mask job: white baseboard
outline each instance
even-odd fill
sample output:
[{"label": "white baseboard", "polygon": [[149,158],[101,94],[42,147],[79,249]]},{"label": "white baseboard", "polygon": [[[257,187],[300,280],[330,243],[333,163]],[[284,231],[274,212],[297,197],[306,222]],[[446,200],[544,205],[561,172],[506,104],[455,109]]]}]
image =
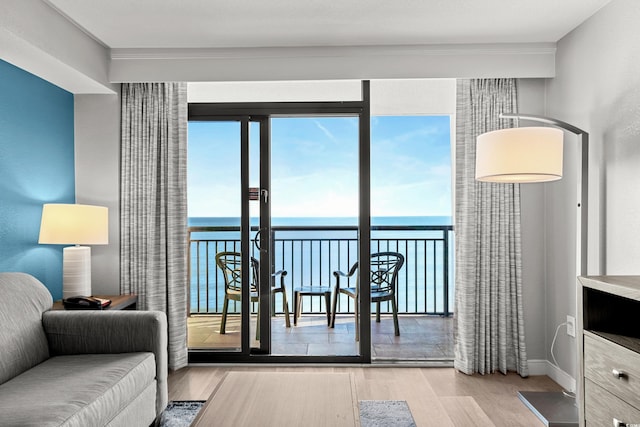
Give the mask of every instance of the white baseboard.
[{"label": "white baseboard", "polygon": [[575,392],[576,388],[576,380],[570,375],[554,365],[547,360],[542,359],[528,360],[529,372],[530,375],[546,375],[548,376],[566,390]]},{"label": "white baseboard", "polygon": [[539,359],[534,360],[528,359],[529,374],[535,376],[542,375],[548,375],[548,367],[549,363],[547,360]]}]

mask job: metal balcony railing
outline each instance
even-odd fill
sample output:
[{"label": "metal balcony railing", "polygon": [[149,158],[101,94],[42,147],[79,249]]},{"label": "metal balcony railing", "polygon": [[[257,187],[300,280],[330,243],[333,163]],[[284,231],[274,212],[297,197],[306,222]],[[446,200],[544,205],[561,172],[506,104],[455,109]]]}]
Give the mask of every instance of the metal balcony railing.
[{"label": "metal balcony railing", "polygon": [[[406,314],[425,314],[450,315],[453,310],[453,227],[449,225],[431,225],[427,226],[371,226],[371,252],[393,251],[402,253],[405,258],[405,264],[399,274],[397,294],[398,312]],[[357,259],[357,227],[347,226],[273,226],[272,231],[272,247],[274,270],[287,270],[287,275],[285,279],[290,311],[292,307],[293,288],[297,285],[334,285],[333,271],[340,270],[346,272]],[[224,297],[224,280],[220,270],[215,266],[215,254],[222,251],[240,251],[240,227],[221,226],[189,227],[189,310],[191,314],[221,314]],[[321,297],[303,298],[303,313],[325,313],[324,301]],[[342,294],[339,299],[337,313],[353,313],[353,300]],[[241,304],[230,301],[229,312],[239,312]],[[279,294],[273,306],[277,313],[281,313],[282,305]],[[380,311],[390,313],[390,304],[383,303]],[[257,251],[252,244],[252,256],[258,258]],[[253,304],[254,313],[257,307]]]}]

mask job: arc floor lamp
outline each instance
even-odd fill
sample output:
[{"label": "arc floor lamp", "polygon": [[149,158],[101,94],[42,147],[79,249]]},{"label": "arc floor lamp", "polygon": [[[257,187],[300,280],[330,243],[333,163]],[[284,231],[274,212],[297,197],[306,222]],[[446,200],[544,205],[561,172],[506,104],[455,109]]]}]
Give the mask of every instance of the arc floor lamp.
[{"label": "arc floor lamp", "polygon": [[[562,178],[563,148],[563,129],[580,137],[581,167],[578,176],[578,184],[576,250],[576,275],[587,275],[588,224],[588,168],[589,136],[587,132],[562,121],[535,115],[521,114],[501,114],[500,118],[525,120],[552,126],[553,127],[516,127],[488,132],[478,136],[476,148],[476,179],[480,181],[504,183],[530,183],[554,181]],[[547,425],[578,425],[578,416],[575,398],[563,392],[519,392],[520,399]]]}]

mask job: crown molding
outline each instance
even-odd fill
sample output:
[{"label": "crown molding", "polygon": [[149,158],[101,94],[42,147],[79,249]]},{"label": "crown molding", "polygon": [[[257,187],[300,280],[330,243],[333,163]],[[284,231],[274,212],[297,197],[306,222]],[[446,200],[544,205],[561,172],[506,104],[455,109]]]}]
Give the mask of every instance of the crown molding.
[{"label": "crown molding", "polygon": [[505,44],[453,44],[431,45],[392,45],[336,46],[282,47],[244,48],[145,48],[118,48],[110,50],[112,60],[148,60],[225,59],[291,58],[343,57],[414,56],[507,55],[555,55],[556,49],[556,43],[509,43]]},{"label": "crown molding", "polygon": [[366,79],[455,78],[496,78],[503,77],[526,78],[545,78],[554,77],[556,47],[554,43],[515,44],[484,44],[341,46],[243,48],[165,49],[112,49],[109,76],[110,82],[181,81],[193,82],[218,81],[270,81]]}]

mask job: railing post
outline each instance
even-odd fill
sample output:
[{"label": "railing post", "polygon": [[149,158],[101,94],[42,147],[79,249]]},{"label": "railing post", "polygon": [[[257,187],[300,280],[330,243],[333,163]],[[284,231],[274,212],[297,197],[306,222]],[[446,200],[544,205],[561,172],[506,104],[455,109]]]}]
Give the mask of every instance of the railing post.
[{"label": "railing post", "polygon": [[443,232],[444,258],[443,262],[444,266],[443,270],[443,279],[444,305],[443,309],[445,318],[449,316],[449,263],[449,230],[445,229]]},{"label": "railing post", "polygon": [[197,304],[197,310],[199,313],[200,309],[200,285],[201,287],[200,278],[200,243],[197,239],[196,242],[196,256],[197,261],[196,266],[197,276],[196,280],[197,298],[196,302]]},{"label": "railing post", "polygon": [[188,229],[187,244],[187,317],[191,317],[191,263],[192,265],[191,258],[191,231],[192,230]]},{"label": "railing post", "polygon": [[[269,240],[271,269],[270,273],[272,274],[277,271],[275,256],[275,230],[272,228],[270,228],[270,238]],[[275,298],[271,295],[271,310],[272,310],[271,314],[273,315],[276,313],[276,309]]]}]

